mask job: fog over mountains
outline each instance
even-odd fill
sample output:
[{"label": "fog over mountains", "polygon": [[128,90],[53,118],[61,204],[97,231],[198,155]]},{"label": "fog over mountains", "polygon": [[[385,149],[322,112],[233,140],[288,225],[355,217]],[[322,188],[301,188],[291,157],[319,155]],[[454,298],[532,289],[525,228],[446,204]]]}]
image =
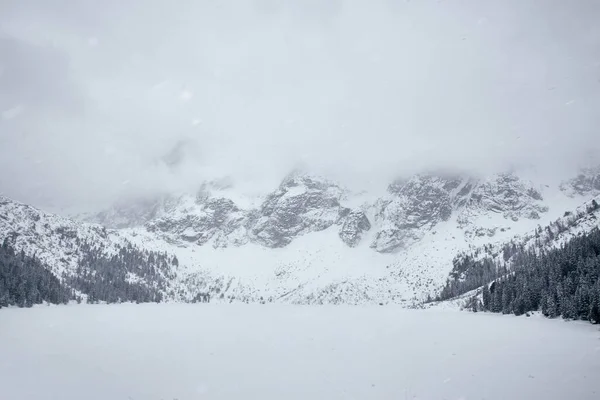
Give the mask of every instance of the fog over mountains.
[{"label": "fog over mountains", "polygon": [[600,32],[597,25],[600,9],[596,1],[510,1],[483,3],[473,0],[449,1],[376,1],[367,3],[251,0],[233,3],[182,1],[170,5],[160,1],[102,2],[38,2],[3,1],[0,9],[0,189],[6,196],[61,213],[104,210],[116,201],[142,201],[158,194],[195,193],[203,183],[228,177],[240,193],[266,196],[293,170],[299,168],[353,188],[383,195],[390,181],[432,171],[487,176],[508,170],[535,167],[537,176],[560,181],[576,175],[578,166],[596,166],[600,73]]}]

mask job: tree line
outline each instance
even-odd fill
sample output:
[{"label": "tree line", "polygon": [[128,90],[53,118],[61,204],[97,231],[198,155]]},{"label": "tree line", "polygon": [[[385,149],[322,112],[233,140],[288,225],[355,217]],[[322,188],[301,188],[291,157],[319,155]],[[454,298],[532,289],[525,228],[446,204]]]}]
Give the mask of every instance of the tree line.
[{"label": "tree line", "polygon": [[468,256],[455,260],[453,273],[436,300],[445,300],[476,289],[481,296],[475,295],[468,300],[467,307],[475,311],[481,310],[521,315],[530,311],[541,311],[545,316],[553,318],[560,316],[566,319],[576,319],[587,320],[593,323],[600,323],[600,231],[597,227],[587,233],[574,237],[559,247],[549,250],[534,247],[528,248],[517,246],[511,249],[512,264],[510,268],[504,263],[487,258],[476,260]]},{"label": "tree line", "polygon": [[140,303],[151,302],[159,302],[163,300],[163,294],[167,289],[168,281],[175,278],[173,266],[178,265],[178,259],[163,253],[139,249],[129,243],[124,246],[119,246],[112,256],[104,247],[83,240],[79,246],[79,259],[75,274],[67,274],[63,277],[66,284],[88,296],[87,303],[101,302],[114,303],[129,301]]},{"label": "tree line", "polygon": [[88,303],[104,302],[108,303],[129,302],[160,302],[167,291],[169,281],[175,279],[175,267],[179,266],[177,258],[162,252],[141,250],[129,243],[110,251],[102,246],[83,240],[78,243],[78,259],[75,271],[64,272],[60,277],[55,276],[43,263],[34,256],[27,256],[23,251],[17,252],[7,237],[0,247],[0,307],[12,305],[27,307],[45,302],[55,304],[66,303],[70,300],[81,302],[85,297]]}]

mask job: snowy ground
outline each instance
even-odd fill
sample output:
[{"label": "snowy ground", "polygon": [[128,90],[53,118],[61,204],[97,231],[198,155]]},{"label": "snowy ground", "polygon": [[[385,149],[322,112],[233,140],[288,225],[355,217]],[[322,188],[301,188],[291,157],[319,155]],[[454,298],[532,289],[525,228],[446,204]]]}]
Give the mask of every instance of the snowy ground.
[{"label": "snowy ground", "polygon": [[324,306],[193,304],[147,305],[81,305],[0,310],[0,398],[14,400],[64,400],[321,399],[600,399],[600,329],[587,323],[440,310],[406,310],[393,306]]}]

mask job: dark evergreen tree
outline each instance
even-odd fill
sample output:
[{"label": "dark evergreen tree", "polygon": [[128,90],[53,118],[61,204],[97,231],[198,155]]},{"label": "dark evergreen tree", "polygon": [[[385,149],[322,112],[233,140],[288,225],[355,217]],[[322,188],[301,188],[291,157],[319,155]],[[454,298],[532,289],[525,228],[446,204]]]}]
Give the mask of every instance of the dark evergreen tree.
[{"label": "dark evergreen tree", "polygon": [[483,309],[490,309],[491,307],[491,299],[492,299],[488,284],[484,284],[482,294],[483,305]]}]

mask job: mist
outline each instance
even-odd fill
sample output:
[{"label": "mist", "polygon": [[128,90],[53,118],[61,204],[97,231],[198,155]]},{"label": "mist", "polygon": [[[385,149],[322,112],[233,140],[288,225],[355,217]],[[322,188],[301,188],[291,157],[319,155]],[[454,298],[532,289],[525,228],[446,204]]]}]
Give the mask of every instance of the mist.
[{"label": "mist", "polygon": [[168,191],[192,190],[206,180],[229,176],[241,190],[259,193],[273,188],[289,170],[299,167],[334,178],[357,188],[382,187],[395,177],[427,169],[452,169],[482,173],[531,164],[548,175],[556,175],[596,157],[600,132],[600,3],[593,0],[523,0],[325,1],[158,1],[29,1],[7,0],[0,2],[0,193],[42,207],[100,208],[116,200]]}]

